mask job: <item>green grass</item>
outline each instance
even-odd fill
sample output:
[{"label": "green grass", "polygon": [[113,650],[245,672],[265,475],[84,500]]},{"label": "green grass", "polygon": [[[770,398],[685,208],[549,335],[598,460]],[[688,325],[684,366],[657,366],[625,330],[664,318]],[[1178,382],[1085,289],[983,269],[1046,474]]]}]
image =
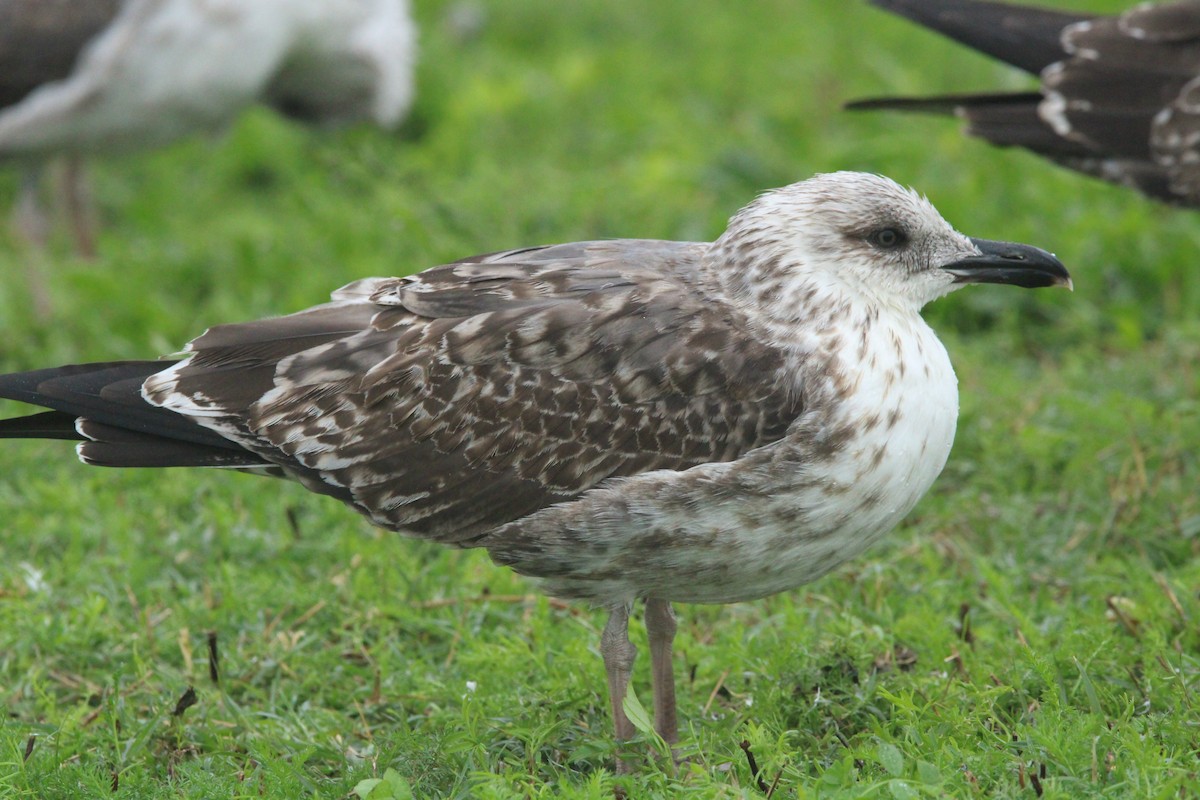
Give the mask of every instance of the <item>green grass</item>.
[{"label": "green grass", "polygon": [[[478,33],[456,32],[440,5],[419,3],[423,47],[418,108],[402,132],[312,133],[256,111],[223,137],[96,164],[95,191],[105,223],[98,263],[79,263],[61,238],[40,258],[0,238],[0,369],[170,353],[209,324],[301,309],[358,276],[401,274],[480,251],[598,236],[710,239],[755,192],[843,167],[883,172],[925,191],[952,222],[971,235],[1029,241],[1056,251],[1074,272],[1077,292],[1022,292],[989,286],[960,293],[928,309],[959,370],[963,407],[958,439],[944,476],[888,542],[808,588],[737,607],[682,607],[676,662],[688,763],[677,776],[661,759],[633,777],[614,779],[597,612],[551,602],[479,553],[450,551],[371,529],[352,512],[293,485],[213,472],[119,472],[86,469],[60,444],[5,442],[0,463],[0,729],[0,794],[8,798],[347,797],[361,780],[389,777],[371,797],[400,796],[403,781],[420,797],[609,797],[619,783],[634,797],[765,797],[740,745],[744,739],[774,797],[1193,797],[1199,792],[1200,559],[1200,282],[1198,217],[962,137],[955,122],[840,113],[841,100],[870,94],[1026,86],[1015,74],[856,3],[670,0],[653,4],[511,0],[488,3]],[[53,311],[37,314],[28,273],[45,285]],[[208,632],[219,644],[220,683],[209,678]],[[199,701],[176,717],[172,712],[190,685]],[[15,175],[0,175],[0,201],[12,197]],[[649,700],[645,657],[634,685]]]}]

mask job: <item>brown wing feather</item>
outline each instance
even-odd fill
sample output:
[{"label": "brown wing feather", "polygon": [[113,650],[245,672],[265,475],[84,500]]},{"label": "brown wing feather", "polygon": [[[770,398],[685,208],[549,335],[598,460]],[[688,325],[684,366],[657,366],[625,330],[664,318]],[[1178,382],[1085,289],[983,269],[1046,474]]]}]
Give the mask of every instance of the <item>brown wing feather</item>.
[{"label": "brown wing feather", "polygon": [[953,95],[929,98],[881,98],[849,104],[848,108],[952,112],[968,120],[968,132],[1001,146],[1015,145],[1032,151],[1066,167],[1137,189],[1150,196],[1172,203],[1200,205],[1200,171],[1194,163],[1200,150],[1200,108],[1192,95],[1200,96],[1193,83],[1200,78],[1200,2],[1193,0],[1138,5],[1120,15],[1087,17],[1061,15],[1034,8],[968,0],[875,0],[876,4],[935,29],[970,46],[1031,71],[1042,69],[1041,99],[1026,92],[1010,95]]},{"label": "brown wing feather", "polygon": [[[1115,182],[1132,186],[1153,197],[1172,203],[1200,204],[1200,193],[1186,173],[1196,150],[1196,140],[1185,135],[1192,126],[1187,96],[1191,83],[1200,73],[1200,2],[1185,0],[1180,2],[1138,6],[1118,16],[1097,19],[1087,25],[1071,27],[1064,34],[1064,46],[1071,56],[1042,76],[1048,99],[1041,113],[1056,129],[1090,149],[1092,157],[1078,160],[1062,159],[1059,163]],[[1194,154],[1185,158],[1183,150]]]},{"label": "brown wing feather", "polygon": [[1156,162],[1162,167],[1167,176],[1170,194],[1188,204],[1200,206],[1200,145],[1200,74],[1183,85],[1178,95],[1168,108],[1154,118],[1150,146]]},{"label": "brown wing feather", "polygon": [[1062,57],[1060,34],[1064,27],[1089,18],[1082,15],[1005,2],[989,2],[985,0],[871,0],[872,5],[903,17],[974,49],[1033,74]]},{"label": "brown wing feather", "polygon": [[[258,454],[355,505],[379,524],[455,543],[584,491],[611,477],[727,460],[779,438],[799,413],[799,399],[780,388],[783,364],[777,351],[739,333],[746,324],[732,310],[702,303],[687,290],[687,282],[705,245],[618,241],[566,245],[465,260],[411,278],[378,280],[361,286],[347,303],[246,326],[227,326],[192,343],[193,356],[169,382],[147,384],[151,396],[179,410],[179,398],[214,415],[210,423]],[[319,313],[339,334],[315,346],[292,350],[277,343],[307,341],[285,333],[310,327]],[[239,380],[240,370],[249,370],[253,380]],[[272,386],[264,390],[266,372],[272,371]]]}]

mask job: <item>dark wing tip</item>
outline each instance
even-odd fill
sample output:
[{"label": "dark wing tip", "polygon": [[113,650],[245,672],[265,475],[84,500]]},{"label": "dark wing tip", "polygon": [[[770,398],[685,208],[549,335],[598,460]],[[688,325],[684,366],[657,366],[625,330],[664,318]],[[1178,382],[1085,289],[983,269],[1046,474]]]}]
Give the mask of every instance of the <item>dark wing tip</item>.
[{"label": "dark wing tip", "polygon": [[870,0],[871,4],[881,9],[900,16],[971,48],[1032,74],[1037,74],[1065,56],[1062,39],[1064,27],[1091,19],[1096,15],[1081,15],[987,0]]},{"label": "dark wing tip", "polygon": [[0,438],[17,438],[56,439],[78,441],[84,438],[77,430],[75,416],[54,410],[36,414],[0,420]]},{"label": "dark wing tip", "polygon": [[910,113],[923,113],[952,116],[959,114],[965,95],[944,95],[927,97],[906,97],[908,96],[866,98],[850,101],[843,104],[843,111],[896,111]]}]

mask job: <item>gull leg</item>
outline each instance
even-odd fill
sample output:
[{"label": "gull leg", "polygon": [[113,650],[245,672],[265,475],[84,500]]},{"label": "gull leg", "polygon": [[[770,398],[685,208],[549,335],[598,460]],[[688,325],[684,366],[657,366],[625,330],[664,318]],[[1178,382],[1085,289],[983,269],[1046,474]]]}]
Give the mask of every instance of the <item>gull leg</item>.
[{"label": "gull leg", "polygon": [[94,208],[82,160],[79,155],[72,154],[66,157],[61,183],[62,193],[77,252],[82,257],[90,260],[96,258],[96,225]]},{"label": "gull leg", "polygon": [[[609,618],[601,636],[600,651],[605,665],[616,738],[619,743],[632,738],[636,729],[623,710],[623,703],[631,676],[637,650],[628,637],[628,622],[631,608],[630,604],[621,604],[611,610]],[[618,755],[616,769],[617,774],[628,773],[632,768]]]},{"label": "gull leg", "polygon": [[15,235],[34,250],[26,260],[25,272],[33,308],[38,318],[47,319],[52,312],[52,303],[44,271],[46,267],[45,252],[49,238],[50,222],[39,197],[42,169],[40,164],[26,166],[22,171],[17,199],[14,205],[11,220]]},{"label": "gull leg", "polygon": [[647,598],[645,617],[651,660],[653,700],[655,728],[658,733],[668,744],[673,746],[678,743],[677,717],[672,654],[673,641],[677,627],[676,617],[669,601]]},{"label": "gull leg", "polygon": [[28,165],[22,169],[18,194],[12,213],[12,225],[16,233],[28,244],[40,250],[46,247],[49,234],[49,220],[39,198],[39,188],[42,171],[42,165]]}]

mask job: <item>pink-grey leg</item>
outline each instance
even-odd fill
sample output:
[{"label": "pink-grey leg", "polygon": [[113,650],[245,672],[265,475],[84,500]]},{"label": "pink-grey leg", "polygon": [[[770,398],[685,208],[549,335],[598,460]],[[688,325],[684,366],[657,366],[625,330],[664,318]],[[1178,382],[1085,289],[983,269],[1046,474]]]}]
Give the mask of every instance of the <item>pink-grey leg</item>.
[{"label": "pink-grey leg", "polygon": [[38,317],[45,319],[52,314],[53,307],[44,271],[46,267],[45,252],[50,234],[50,219],[40,200],[40,191],[42,168],[41,164],[31,164],[22,169],[18,194],[12,213],[11,222],[15,235],[33,250],[25,260],[25,271],[33,308]]},{"label": "pink-grey leg", "polygon": [[674,676],[672,658],[673,641],[677,628],[676,618],[670,602],[663,600],[647,599],[645,621],[648,637],[651,660],[653,700],[655,729],[665,742],[672,746],[678,743],[677,715]]},{"label": "pink-grey leg", "polygon": [[77,253],[87,259],[93,259],[97,256],[95,210],[81,155],[67,155],[62,175],[62,194]]},{"label": "pink-grey leg", "polygon": [[18,194],[12,213],[12,226],[16,234],[29,245],[39,249],[45,249],[49,237],[50,221],[39,197],[42,169],[41,164],[31,164],[22,169]]},{"label": "pink-grey leg", "polygon": [[[631,739],[635,733],[635,728],[623,710],[623,703],[632,674],[632,669],[638,650],[628,639],[628,625],[631,604],[623,604],[613,608],[601,636],[600,650],[605,666],[617,743]],[[631,772],[631,766],[618,754],[616,772],[620,774]]]}]

